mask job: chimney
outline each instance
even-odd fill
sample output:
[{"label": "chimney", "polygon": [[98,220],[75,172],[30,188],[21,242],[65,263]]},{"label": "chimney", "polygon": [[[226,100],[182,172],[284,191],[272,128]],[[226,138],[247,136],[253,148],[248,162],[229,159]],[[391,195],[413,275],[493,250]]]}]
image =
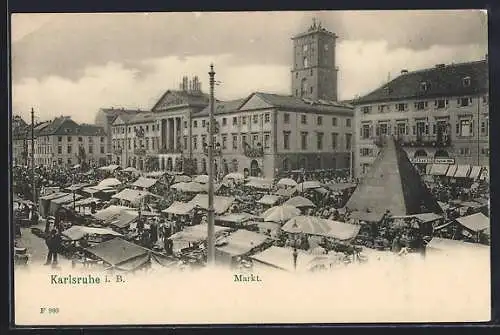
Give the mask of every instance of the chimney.
[{"label": "chimney", "polygon": [[408,72],[408,70],[406,69],[402,69],[401,71],[401,75],[407,74]]}]

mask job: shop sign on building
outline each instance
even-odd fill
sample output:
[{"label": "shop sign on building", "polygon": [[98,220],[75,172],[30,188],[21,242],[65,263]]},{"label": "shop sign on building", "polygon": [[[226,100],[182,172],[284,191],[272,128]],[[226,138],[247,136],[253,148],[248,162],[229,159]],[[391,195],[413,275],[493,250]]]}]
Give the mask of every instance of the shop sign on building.
[{"label": "shop sign on building", "polygon": [[415,158],[410,158],[410,161],[414,164],[455,164],[455,159],[453,158],[439,158],[421,157],[417,157]]}]

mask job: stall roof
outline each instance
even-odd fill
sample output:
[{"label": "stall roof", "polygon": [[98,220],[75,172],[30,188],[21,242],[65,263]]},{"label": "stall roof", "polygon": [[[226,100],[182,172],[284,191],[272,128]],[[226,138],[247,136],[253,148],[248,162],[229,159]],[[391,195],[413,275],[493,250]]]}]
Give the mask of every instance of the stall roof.
[{"label": "stall roof", "polygon": [[331,237],[340,240],[348,240],[353,238],[358,234],[361,227],[360,225],[356,225],[324,219],[318,217],[308,216],[298,216],[288,221],[282,228],[282,230],[292,233],[301,233]]},{"label": "stall roof", "polygon": [[357,184],[353,183],[329,183],[327,184],[323,184],[323,186],[333,191],[340,191],[351,188],[355,188]]},{"label": "stall roof", "polygon": [[146,188],[146,189],[151,187],[155,185],[158,181],[158,180],[150,178],[143,177],[139,177],[131,186]]},{"label": "stall roof", "polygon": [[411,215],[403,216],[394,216],[392,217],[396,219],[401,218],[415,218],[425,223],[435,221],[443,218],[443,216],[433,213],[422,213],[420,214]]},{"label": "stall roof", "polygon": [[65,189],[65,190],[72,191],[77,191],[82,189],[86,187],[92,185],[88,183],[80,183],[78,184],[74,184],[66,188]]},{"label": "stall roof", "polygon": [[121,167],[118,165],[109,165],[107,166],[106,166],[98,168],[99,170],[106,171],[113,171]]},{"label": "stall roof", "polygon": [[[180,241],[194,243],[201,242],[207,239],[208,233],[208,224],[200,224],[198,225],[185,227],[182,231],[178,232],[168,238],[175,241]],[[214,234],[219,234],[222,232],[230,230],[230,228],[219,226],[214,226]]]},{"label": "stall roof", "polygon": [[[294,267],[293,258],[293,249],[273,246],[270,247],[261,252],[251,256],[251,259],[278,269],[293,272],[295,271]],[[316,257],[316,256],[308,254],[300,250],[297,250],[298,254],[297,261],[297,270],[301,271],[309,269],[309,265]]]},{"label": "stall roof", "polygon": [[277,195],[285,197],[290,197],[296,193],[297,191],[298,190],[294,187],[290,187],[286,188],[280,188],[274,193]]},{"label": "stall roof", "polygon": [[458,218],[455,220],[463,226],[475,232],[483,231],[484,230],[489,228],[490,226],[490,221],[488,217],[481,213],[476,213],[471,215],[463,217]]},{"label": "stall roof", "polygon": [[70,195],[70,193],[60,192],[56,192],[58,193],[53,193],[40,197],[40,200],[51,200],[67,196],[68,195]]},{"label": "stall roof", "polygon": [[107,178],[98,183],[98,185],[93,187],[94,188],[103,190],[101,189],[103,189],[117,186],[122,184],[118,179],[114,178]]},{"label": "stall roof", "polygon": [[138,212],[130,210],[123,210],[116,216],[112,218],[113,219],[107,222],[110,226],[113,226],[119,228],[124,228],[128,226],[138,218]]},{"label": "stall roof", "polygon": [[146,191],[142,191],[130,189],[125,189],[120,192],[112,196],[112,198],[134,202],[140,201],[143,198],[149,195],[150,195],[150,193]]},{"label": "stall roof", "polygon": [[436,175],[445,176],[448,170],[449,166],[448,164],[432,164],[430,172],[431,175]]},{"label": "stall roof", "polygon": [[74,225],[62,232],[62,235],[66,236],[71,240],[78,240],[82,238],[87,234],[92,235],[107,235],[122,236],[122,235],[110,229],[90,227],[84,226]]},{"label": "stall roof", "polygon": [[473,166],[470,172],[468,177],[471,179],[475,180],[478,179],[482,169],[481,166]]},{"label": "stall roof", "polygon": [[265,235],[241,229],[233,233],[226,237],[227,244],[217,247],[218,250],[224,252],[233,256],[237,256],[246,254],[255,248],[260,246],[265,243],[269,238]]},{"label": "stall roof", "polygon": [[232,213],[226,215],[218,216],[214,219],[217,221],[229,222],[238,223],[244,222],[255,218],[257,217],[253,215],[248,213]]},{"label": "stall roof", "polygon": [[477,208],[485,206],[486,204],[481,203],[474,201],[464,201],[459,203],[460,206],[463,207]]},{"label": "stall roof", "polygon": [[296,207],[298,208],[301,207],[316,207],[316,205],[310,200],[301,196],[296,196],[288,200],[283,204]]},{"label": "stall roof", "polygon": [[[233,203],[235,199],[234,197],[214,196],[213,200],[215,212],[217,214],[221,214],[227,211]],[[198,206],[204,209],[208,209],[208,195],[204,194],[198,194],[190,201],[194,206]]]},{"label": "stall roof", "polygon": [[470,165],[459,165],[458,164],[457,169],[454,175],[455,178],[465,178],[468,176],[470,168],[471,168]]},{"label": "stall roof", "polygon": [[147,255],[149,252],[148,250],[137,245],[117,237],[108,241],[103,242],[85,249],[105,262],[111,264],[112,266],[116,266],[139,257]]},{"label": "stall roof", "polygon": [[176,201],[173,204],[161,212],[177,215],[186,215],[190,213],[194,208],[194,205],[191,203],[187,203]]},{"label": "stall roof", "polygon": [[158,178],[163,176],[167,174],[166,172],[162,171],[154,171],[152,172],[146,173],[145,176],[148,177]]},{"label": "stall roof", "polygon": [[75,194],[68,194],[68,195],[54,199],[51,200],[51,203],[62,204],[68,203],[73,201],[74,199],[77,200],[81,199],[82,197],[81,195]]},{"label": "stall roof", "polygon": [[354,211],[350,213],[350,218],[357,220],[369,222],[379,222],[381,221],[384,214],[382,213],[369,212],[359,211]]},{"label": "stall roof", "polygon": [[90,197],[88,198],[81,199],[75,202],[75,206],[86,206],[91,204],[92,202],[99,203],[101,202],[101,200],[97,198]]},{"label": "stall roof", "polygon": [[458,166],[456,165],[450,165],[448,170],[446,174],[447,177],[453,177],[455,174],[457,170]]},{"label": "stall roof", "polygon": [[267,205],[274,205],[280,198],[280,197],[276,195],[271,195],[267,194],[257,201],[257,203],[259,203]]},{"label": "stall roof", "polygon": [[245,186],[251,187],[259,189],[271,189],[273,185],[273,181],[271,180],[259,178],[255,178],[253,179],[252,179],[245,184]]}]

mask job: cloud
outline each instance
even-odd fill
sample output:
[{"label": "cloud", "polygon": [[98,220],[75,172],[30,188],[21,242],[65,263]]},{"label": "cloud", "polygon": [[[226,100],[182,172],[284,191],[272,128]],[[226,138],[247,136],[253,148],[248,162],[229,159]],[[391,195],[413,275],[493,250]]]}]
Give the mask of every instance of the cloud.
[{"label": "cloud", "polygon": [[[176,56],[151,58],[127,63],[109,62],[104,65],[87,66],[81,73],[78,79],[73,80],[59,76],[49,76],[42,79],[30,78],[13,83],[13,113],[28,119],[32,105],[41,119],[48,119],[62,115],[70,115],[78,122],[93,122],[95,114],[99,108],[111,106],[150,109],[167,89],[177,89],[183,75],[199,77],[204,91],[208,92],[208,74],[210,62],[215,64],[216,80],[221,81],[221,85],[216,87],[217,98],[224,100],[242,98],[254,91],[263,91],[284,94],[290,94],[290,65],[252,64],[243,65],[237,62],[233,53],[208,56],[188,56],[181,60]],[[416,50],[405,48],[391,48],[386,40],[372,42],[350,41],[340,42],[337,48],[339,71],[339,91],[340,99],[351,99],[357,94],[364,94],[378,87],[387,77],[390,72],[393,79],[404,67],[410,71],[433,66],[438,63],[445,63],[469,61],[483,58],[485,51],[484,46],[472,44],[464,46],[437,46],[424,50]]]},{"label": "cloud", "polygon": [[[452,46],[476,44],[487,46],[487,25],[485,12],[468,10],[458,11],[375,11],[284,12],[154,13],[85,14],[44,14],[18,14],[18,18],[12,22],[12,32],[19,38],[12,44],[12,68],[14,81],[29,77],[41,78],[55,75],[77,80],[87,66],[102,66],[110,62],[124,63],[127,67],[148,58],[181,57],[233,54],[232,65],[273,65],[282,66],[290,64],[292,55],[290,37],[308,28],[314,16],[320,18],[323,26],[337,33],[343,42],[361,41],[366,42],[385,40],[391,49],[427,50],[437,45]],[[33,27],[29,22],[39,22]]]}]

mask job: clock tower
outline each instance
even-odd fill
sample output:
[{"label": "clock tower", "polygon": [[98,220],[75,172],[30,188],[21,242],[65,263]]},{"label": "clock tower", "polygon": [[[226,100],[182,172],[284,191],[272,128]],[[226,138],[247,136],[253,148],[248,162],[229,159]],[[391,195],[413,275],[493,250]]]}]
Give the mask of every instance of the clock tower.
[{"label": "clock tower", "polygon": [[293,96],[315,100],[337,101],[337,76],[338,70],[335,64],[335,51],[337,35],[329,31],[322,27],[320,22],[313,20],[313,24],[309,27],[308,31],[300,34],[292,38],[293,44],[293,64],[291,72],[292,78],[292,94]]}]

